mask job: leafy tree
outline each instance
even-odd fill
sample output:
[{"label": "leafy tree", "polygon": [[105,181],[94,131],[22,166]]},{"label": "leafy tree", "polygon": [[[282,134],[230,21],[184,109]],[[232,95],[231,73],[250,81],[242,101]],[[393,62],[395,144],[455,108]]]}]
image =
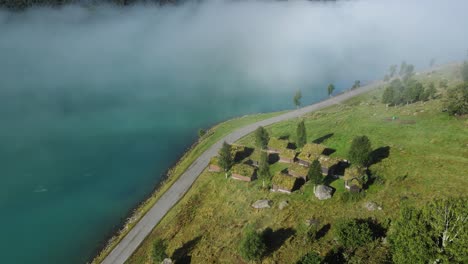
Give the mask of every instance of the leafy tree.
[{"label": "leafy tree", "polygon": [[255,132],[255,138],[256,146],[262,149],[266,149],[269,141],[269,135],[265,128],[261,126],[257,128]]},{"label": "leafy tree", "polygon": [[297,124],[296,135],[296,139],[297,137],[296,143],[299,148],[301,148],[306,144],[307,140],[307,133],[305,127],[304,120],[303,120]]},{"label": "leafy tree", "polygon": [[293,100],[295,106],[298,107],[301,105],[302,94],[300,90],[297,90],[295,94]]},{"label": "leafy tree", "polygon": [[401,66],[400,64],[400,68],[399,75],[402,76],[403,76],[406,71],[407,65],[406,61],[402,61]]},{"label": "leafy tree", "polygon": [[389,75],[390,73],[389,77],[392,78],[395,76],[397,69],[398,66],[396,65],[391,65],[389,69]]},{"label": "leafy tree", "polygon": [[298,264],[318,264],[322,263],[322,259],[318,254],[314,252],[310,252],[303,256],[297,263]]},{"label": "leafy tree", "polygon": [[392,263],[391,259],[391,255],[388,246],[384,245],[379,241],[373,241],[369,243],[356,249],[350,257],[348,263],[349,264],[388,264]]},{"label": "leafy tree", "polygon": [[427,88],[425,88],[424,92],[421,98],[421,100],[425,100],[423,101],[434,99],[436,98],[437,89],[435,87],[434,83],[432,82],[430,83],[429,83]]},{"label": "leafy tree", "polygon": [[250,261],[255,260],[260,260],[264,254],[266,250],[266,245],[263,237],[261,233],[257,232],[251,227],[247,227],[244,231],[244,235],[240,242],[239,251],[240,255],[246,260]]},{"label": "leafy tree", "polygon": [[230,169],[234,162],[231,153],[231,145],[227,144],[229,143],[224,142],[219,152],[219,158],[218,162],[221,168],[226,172]]},{"label": "leafy tree", "polygon": [[465,61],[462,66],[461,70],[462,78],[464,82],[468,82],[468,62],[466,61]]},{"label": "leafy tree", "polygon": [[335,86],[333,84],[329,84],[327,88],[328,94],[330,97],[335,89]]},{"label": "leafy tree", "polygon": [[310,166],[308,170],[307,177],[314,185],[317,185],[322,184],[323,180],[323,178],[321,170],[321,166],[320,162],[316,159],[315,159]]},{"label": "leafy tree", "polygon": [[352,163],[357,165],[366,166],[369,164],[370,160],[370,154],[372,150],[371,146],[371,142],[367,136],[358,136],[353,139],[349,152],[349,159]]},{"label": "leafy tree", "polygon": [[440,79],[439,86],[440,88],[444,89],[448,88],[448,80],[444,79],[442,79],[441,81]]},{"label": "leafy tree", "polygon": [[369,243],[373,240],[372,232],[369,226],[366,222],[360,222],[355,219],[349,219],[351,220],[345,219],[347,220],[339,220],[336,224],[334,233],[339,243],[344,247],[349,250],[353,250],[361,246],[365,245]]},{"label": "leafy tree", "polygon": [[361,85],[360,80],[356,80],[353,85],[351,89],[356,89],[360,87]]},{"label": "leafy tree", "polygon": [[382,103],[387,104],[392,104],[394,101],[395,92],[393,88],[394,87],[388,86],[384,91],[384,92],[382,96]]},{"label": "leafy tree", "polygon": [[410,64],[409,63],[406,67],[402,77],[403,81],[406,82],[410,80],[414,74],[414,65]]},{"label": "leafy tree", "polygon": [[299,148],[303,147],[306,143],[306,130],[305,125],[303,119],[300,123],[299,121],[296,131],[297,142],[296,143]]},{"label": "leafy tree", "polygon": [[167,248],[167,244],[164,240],[160,239],[156,239],[153,244],[153,255],[152,255],[154,263],[161,263],[164,259],[168,257],[167,253],[166,255]]},{"label": "leafy tree", "polygon": [[447,92],[447,96],[445,104],[449,114],[452,115],[459,115],[468,114],[468,83],[463,83],[459,85],[458,85],[451,89]]},{"label": "leafy tree", "polygon": [[268,155],[265,151],[261,151],[260,154],[259,166],[258,173],[259,176],[262,181],[263,188],[264,186],[265,188],[265,183],[266,179],[267,181],[271,179],[271,176],[269,168]]},{"label": "leafy tree", "polygon": [[428,204],[421,209],[410,207],[405,205],[401,208],[399,217],[392,225],[388,236],[393,255],[393,260],[395,264],[404,263],[440,263],[463,263],[468,258],[468,234],[466,230],[468,223],[468,198],[450,198],[445,200],[436,200]]},{"label": "leafy tree", "polygon": [[207,131],[205,129],[201,129],[201,127],[198,131],[198,135],[200,138],[204,136],[205,135]]},{"label": "leafy tree", "polygon": [[423,97],[424,89],[423,85],[419,82],[413,79],[408,82],[407,86],[404,91],[403,96],[403,97],[407,104],[412,103],[418,101]]}]

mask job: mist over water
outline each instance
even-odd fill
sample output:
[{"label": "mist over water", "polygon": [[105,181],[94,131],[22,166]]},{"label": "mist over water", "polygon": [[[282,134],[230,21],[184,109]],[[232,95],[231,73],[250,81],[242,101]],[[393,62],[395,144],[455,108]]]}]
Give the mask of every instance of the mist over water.
[{"label": "mist over water", "polygon": [[228,118],[251,113],[284,110],[292,107],[292,95],[298,89],[302,90],[304,103],[308,104],[326,97],[326,85],[333,81],[340,91],[350,87],[356,78],[363,81],[381,78],[389,65],[405,60],[425,69],[433,57],[440,63],[463,59],[468,47],[466,12],[468,1],[449,1],[350,1],[320,4],[301,1],[281,2],[243,1],[239,2],[209,1],[203,3],[161,7],[143,6],[120,8],[109,6],[86,7],[72,6],[56,9],[37,8],[20,13],[0,12],[0,211],[0,252],[4,263],[84,263],[131,209],[150,193],[161,176],[196,138],[197,128],[210,126]]}]

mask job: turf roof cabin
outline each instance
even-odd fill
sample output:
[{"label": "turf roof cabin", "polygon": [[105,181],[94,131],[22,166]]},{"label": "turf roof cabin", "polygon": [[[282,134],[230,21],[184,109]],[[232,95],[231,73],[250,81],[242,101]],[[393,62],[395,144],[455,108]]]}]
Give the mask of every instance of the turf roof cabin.
[{"label": "turf roof cabin", "polygon": [[208,171],[213,172],[221,172],[222,170],[222,169],[219,165],[219,157],[217,156],[211,158],[208,168]]},{"label": "turf roof cabin", "polygon": [[255,179],[256,174],[255,172],[255,168],[247,164],[235,164],[231,169],[231,177],[234,179],[249,182]]},{"label": "turf roof cabin", "polygon": [[281,139],[273,137],[269,140],[267,147],[267,152],[270,153],[279,153],[283,150],[287,149],[289,142],[286,140]]},{"label": "turf roof cabin", "polygon": [[350,191],[354,192],[358,192],[363,188],[362,183],[362,179],[365,175],[366,174],[366,170],[365,169],[361,167],[354,166],[346,169],[345,172],[343,179],[345,183],[345,188]]},{"label": "turf roof cabin", "polygon": [[307,143],[302,149],[300,153],[297,157],[298,163],[304,166],[305,166],[309,167],[313,160],[318,159],[320,155],[322,155],[324,151],[326,148],[324,145],[312,143]]},{"label": "turf roof cabin", "polygon": [[279,162],[286,163],[294,163],[294,162],[296,155],[296,151],[291,149],[284,149],[280,151],[278,155],[279,155]]},{"label": "turf roof cabin", "polygon": [[273,176],[272,181],[272,191],[277,192],[290,193],[294,191],[298,186],[298,179],[285,173],[279,172]]},{"label": "turf roof cabin", "polygon": [[233,161],[238,162],[244,159],[248,152],[246,147],[245,146],[232,144],[231,147],[231,156],[233,160]]},{"label": "turf roof cabin", "polygon": [[293,163],[288,169],[288,174],[292,176],[297,178],[301,178],[305,181],[307,181],[307,178],[308,168],[300,165],[296,163]]},{"label": "turf roof cabin", "polygon": [[328,175],[332,176],[336,176],[339,170],[340,165],[341,166],[345,166],[340,163],[344,163],[339,158],[324,156],[325,155],[320,155],[318,159],[321,165],[322,173],[324,176],[328,176]]},{"label": "turf roof cabin", "polygon": [[259,166],[260,159],[260,155],[263,150],[257,149],[255,149],[249,157],[248,161],[247,162],[251,165],[257,167]]}]

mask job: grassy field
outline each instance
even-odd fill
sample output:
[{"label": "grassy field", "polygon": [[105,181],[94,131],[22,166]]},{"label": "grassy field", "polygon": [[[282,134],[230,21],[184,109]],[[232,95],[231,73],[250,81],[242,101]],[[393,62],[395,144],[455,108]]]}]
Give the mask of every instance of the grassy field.
[{"label": "grassy field", "polygon": [[119,234],[112,238],[106,248],[94,259],[92,263],[100,263],[115,246],[131,229],[146,212],[154,205],[164,192],[168,190],[172,185],[180,176],[193,162],[198,156],[223,137],[237,129],[252,123],[272,117],[283,113],[285,112],[276,112],[272,113],[267,113],[248,115],[226,121],[215,126],[208,130],[205,136],[204,136],[186,152],[176,165],[169,170],[167,178],[160,184],[158,189],[146,200],[137,208],[135,209],[134,213]]},{"label": "grassy field", "polygon": [[[396,107],[388,107],[380,102],[382,88],[352,99],[343,104],[304,116],[308,135],[307,142],[326,136],[325,146],[337,150],[330,156],[346,158],[351,141],[356,135],[367,135],[371,140],[373,149],[388,150],[388,156],[384,155],[380,161],[370,166],[370,171],[381,179],[373,183],[365,192],[365,196],[360,201],[346,202],[341,199],[345,192],[343,180],[337,179],[329,184],[336,189],[332,199],[320,201],[314,197],[311,186],[307,185],[290,195],[270,192],[262,188],[260,180],[247,183],[225,178],[223,174],[205,171],[186,195],[165,217],[127,263],[151,263],[152,242],[157,237],[168,240],[168,253],[178,263],[244,263],[238,253],[238,246],[244,227],[249,224],[259,229],[272,228],[275,242],[270,251],[261,263],[293,263],[306,253],[312,250],[324,255],[336,244],[331,231],[338,218],[371,218],[383,222],[396,216],[402,199],[419,207],[437,197],[465,195],[468,183],[468,118],[452,117],[441,111],[443,102],[439,99]],[[305,243],[297,234],[297,227],[306,220],[312,218],[320,219],[320,239]],[[433,81],[437,84],[440,79],[448,79],[450,85],[458,81],[457,68],[449,67],[435,73],[416,76],[424,82]],[[266,128],[271,136],[289,136],[291,142],[295,140],[296,119],[276,124]],[[269,199],[274,202],[271,209],[255,210],[250,205],[258,199]],[[363,207],[366,201],[373,201],[381,206],[383,210],[369,211]],[[287,168],[285,164],[276,163],[271,165],[272,173]],[[249,135],[238,142],[253,147],[253,136]],[[289,201],[289,206],[280,211],[278,204],[283,201]],[[445,90],[438,90],[442,95]]]}]

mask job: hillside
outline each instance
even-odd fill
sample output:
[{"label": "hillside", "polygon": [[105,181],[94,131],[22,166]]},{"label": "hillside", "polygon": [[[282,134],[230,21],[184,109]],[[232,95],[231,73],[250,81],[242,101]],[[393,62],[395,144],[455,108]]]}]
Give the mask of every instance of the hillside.
[{"label": "hillside", "polygon": [[[251,226],[258,230],[270,229],[269,236],[271,240],[267,252],[262,259],[262,263],[293,263],[312,250],[323,257],[333,255],[337,245],[334,232],[339,221],[351,218],[366,219],[385,231],[397,217],[402,204],[421,207],[434,199],[466,195],[468,180],[468,119],[464,117],[453,117],[442,111],[445,88],[437,86],[437,99],[400,106],[387,106],[381,102],[384,87],[335,106],[304,116],[307,134],[307,142],[318,141],[335,151],[329,156],[347,160],[349,148],[354,136],[368,135],[377,158],[369,168],[372,180],[368,187],[359,195],[350,197],[342,179],[326,178],[327,183],[336,190],[331,199],[321,201],[315,198],[312,186],[308,183],[291,194],[275,193],[263,188],[261,181],[243,182],[225,178],[224,173],[204,172],[185,196],[165,217],[127,263],[152,263],[153,243],[158,237],[168,241],[167,253],[178,263],[245,263],[238,251],[245,226]],[[416,79],[427,85],[430,81],[438,84],[440,80],[447,79],[449,88],[460,81],[459,65],[452,65],[432,72],[416,75]],[[283,137],[295,142],[297,119],[276,124],[266,128],[271,137]],[[317,238],[311,241],[303,239],[303,224],[308,218],[320,222]],[[272,207],[268,209],[252,209],[251,204],[260,199],[272,200]],[[254,135],[249,135],[236,143],[254,148]],[[276,162],[269,167],[273,175],[290,165]],[[365,205],[369,201],[381,206],[381,210],[366,210]],[[386,243],[376,248],[384,256],[388,251]],[[280,211],[278,204],[288,201],[288,206]]]}]

